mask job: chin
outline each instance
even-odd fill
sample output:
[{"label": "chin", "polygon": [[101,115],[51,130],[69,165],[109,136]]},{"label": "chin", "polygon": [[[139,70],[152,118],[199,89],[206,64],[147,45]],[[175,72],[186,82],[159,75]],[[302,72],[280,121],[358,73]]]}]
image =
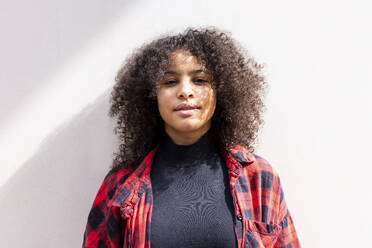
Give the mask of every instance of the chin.
[{"label": "chin", "polygon": [[171,124],[174,124],[169,126],[171,126],[176,130],[182,132],[188,132],[193,131],[198,129],[202,126],[202,122],[201,124],[200,121],[190,118],[187,119],[179,120]]},{"label": "chin", "polygon": [[174,129],[178,130],[180,132],[190,132],[195,131],[199,129],[200,129],[200,127],[196,125],[191,123],[190,124],[188,123],[184,123],[186,124],[179,125]]},{"label": "chin", "polygon": [[195,121],[189,120],[191,121],[183,121],[183,122],[173,127],[180,132],[191,132],[200,130],[206,128],[207,123],[202,122],[193,120]]}]

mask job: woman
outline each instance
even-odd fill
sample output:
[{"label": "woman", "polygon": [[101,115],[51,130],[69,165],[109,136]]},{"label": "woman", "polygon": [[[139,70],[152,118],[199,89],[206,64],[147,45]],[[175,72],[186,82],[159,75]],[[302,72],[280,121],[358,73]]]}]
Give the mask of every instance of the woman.
[{"label": "woman", "polygon": [[285,203],[278,175],[264,159],[252,153],[257,131],[262,121],[263,97],[265,82],[260,72],[261,67],[251,58],[227,34],[213,29],[187,29],[184,33],[163,37],[144,46],[134,53],[118,73],[117,82],[112,92],[110,116],[117,117],[117,126],[115,130],[122,141],[110,171],[103,181],[90,211],[84,237],[83,247],[151,247],[173,247],[300,247],[293,223]]}]

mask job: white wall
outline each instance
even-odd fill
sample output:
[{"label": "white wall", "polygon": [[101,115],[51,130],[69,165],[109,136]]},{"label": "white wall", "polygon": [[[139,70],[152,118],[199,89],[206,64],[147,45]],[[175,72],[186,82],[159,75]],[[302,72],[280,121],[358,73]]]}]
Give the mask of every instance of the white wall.
[{"label": "white wall", "polygon": [[0,3],[0,22],[1,38],[0,55],[0,243],[2,247],[79,247],[92,201],[112,159],[112,152],[116,150],[117,141],[112,131],[115,123],[107,117],[109,93],[116,72],[123,60],[133,48],[167,31],[177,32],[187,26],[203,26],[214,25],[232,32],[233,36],[243,44],[258,61],[266,64],[266,72],[270,87],[267,102],[266,123],[262,132],[257,153],[269,160],[280,174],[288,204],[304,247],[366,247],[369,243],[372,202],[369,183],[372,163],[369,156],[372,136],[371,94],[372,90],[371,61],[372,57],[370,23],[371,4],[366,0],[324,1],[211,1],[163,1],[84,0],[76,1],[14,0]]}]

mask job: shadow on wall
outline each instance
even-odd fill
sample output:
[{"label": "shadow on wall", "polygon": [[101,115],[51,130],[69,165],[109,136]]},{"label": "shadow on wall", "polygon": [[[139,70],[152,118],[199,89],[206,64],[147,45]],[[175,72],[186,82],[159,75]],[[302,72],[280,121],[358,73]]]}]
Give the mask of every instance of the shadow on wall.
[{"label": "shadow on wall", "polygon": [[30,97],[47,83],[49,78],[61,68],[88,44],[119,16],[133,11],[136,1],[130,0],[113,0],[109,1],[97,0],[67,0],[63,1],[55,0],[36,0],[32,1],[22,0],[14,0],[0,5],[0,28],[1,32],[0,61],[0,127],[15,113],[17,113]]},{"label": "shadow on wall", "polygon": [[2,247],[81,247],[87,217],[95,195],[105,175],[108,171],[113,157],[113,152],[117,151],[118,141],[113,131],[115,122],[108,117],[109,101],[109,93],[107,92],[92,105],[83,110],[77,117],[61,127],[43,141],[39,149],[31,159],[24,164],[18,172],[14,174],[7,184],[0,189],[0,217],[1,221],[0,228],[0,242]]}]

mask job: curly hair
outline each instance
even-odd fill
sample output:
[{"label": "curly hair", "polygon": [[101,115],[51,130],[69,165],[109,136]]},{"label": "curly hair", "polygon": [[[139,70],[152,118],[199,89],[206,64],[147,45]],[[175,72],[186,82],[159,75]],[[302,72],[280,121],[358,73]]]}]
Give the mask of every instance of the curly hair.
[{"label": "curly hair", "polygon": [[120,140],[119,153],[114,153],[115,156],[111,168],[115,169],[131,167],[135,168],[148,152],[156,146],[164,134],[164,123],[158,111],[156,93],[159,81],[163,76],[168,66],[170,54],[174,51],[180,49],[188,51],[200,61],[212,74],[212,84],[216,90],[217,100],[215,112],[212,118],[212,125],[214,134],[220,144],[224,146],[239,144],[253,152],[258,130],[263,122],[262,115],[264,107],[263,100],[266,86],[266,82],[262,72],[263,66],[257,63],[252,57],[248,56],[246,50],[242,47],[227,33],[213,28],[188,28],[183,33],[163,36],[137,49],[127,59],[115,78],[116,82],[111,92],[109,117],[117,117],[115,131]]}]

